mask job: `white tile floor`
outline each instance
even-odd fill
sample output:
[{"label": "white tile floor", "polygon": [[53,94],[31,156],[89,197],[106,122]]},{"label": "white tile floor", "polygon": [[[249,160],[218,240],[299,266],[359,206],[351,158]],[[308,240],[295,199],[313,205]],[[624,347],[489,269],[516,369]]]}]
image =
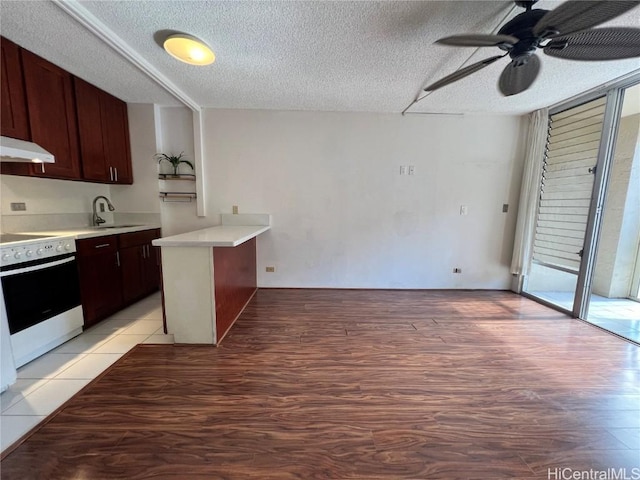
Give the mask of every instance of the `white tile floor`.
[{"label": "white tile floor", "polygon": [[173,335],[163,335],[162,326],[162,315],[160,294],[156,293],[103,321],[48,353],[18,369],[18,381],[0,395],[1,414],[0,419],[0,451],[4,450],[65,402],[137,344],[142,343],[173,343]]}]

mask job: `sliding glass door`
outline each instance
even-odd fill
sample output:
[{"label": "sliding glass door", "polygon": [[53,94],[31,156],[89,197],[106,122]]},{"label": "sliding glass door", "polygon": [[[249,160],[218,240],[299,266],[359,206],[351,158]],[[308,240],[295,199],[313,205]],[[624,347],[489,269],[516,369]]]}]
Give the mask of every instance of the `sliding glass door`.
[{"label": "sliding glass door", "polygon": [[594,182],[601,143],[606,107],[606,96],[601,97],[551,114],[549,120],[546,151],[539,188],[539,196],[531,266],[524,289],[527,293],[569,312],[573,311],[581,268],[584,256],[584,247],[590,209],[593,203]]},{"label": "sliding glass door", "polygon": [[636,342],[640,343],[640,303],[638,303],[638,288],[640,272],[639,258],[640,242],[640,85],[635,85],[625,91],[620,117],[617,123],[617,136],[611,160],[598,245],[598,251],[592,278],[588,312],[585,318],[589,322]]},{"label": "sliding glass door", "polygon": [[599,95],[595,94],[550,110],[547,140],[543,169],[538,188],[539,193],[528,273],[524,278],[522,291],[527,295],[601,327],[640,343],[640,222],[640,83],[639,74]]}]

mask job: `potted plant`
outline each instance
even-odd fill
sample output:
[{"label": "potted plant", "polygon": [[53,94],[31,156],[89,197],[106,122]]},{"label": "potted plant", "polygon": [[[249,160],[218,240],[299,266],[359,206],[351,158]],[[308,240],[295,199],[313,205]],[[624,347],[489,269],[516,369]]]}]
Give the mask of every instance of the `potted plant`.
[{"label": "potted plant", "polygon": [[194,169],[193,164],[189,161],[183,158],[185,152],[182,152],[178,155],[168,155],[164,153],[158,153],[153,156],[158,160],[158,163],[165,161],[169,162],[173,168],[173,175],[178,176],[178,168],[180,164],[184,163],[190,166],[193,171]]}]

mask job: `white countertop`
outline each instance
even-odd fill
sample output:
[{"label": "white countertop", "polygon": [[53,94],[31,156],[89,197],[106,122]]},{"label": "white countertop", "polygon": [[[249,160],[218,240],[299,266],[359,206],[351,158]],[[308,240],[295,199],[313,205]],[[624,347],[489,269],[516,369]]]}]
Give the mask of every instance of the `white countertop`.
[{"label": "white countertop", "polygon": [[265,232],[271,228],[269,225],[251,225],[247,226],[227,225],[220,225],[186,233],[153,240],[151,244],[155,246],[168,247],[235,247]]},{"label": "white countertop", "polygon": [[121,226],[116,225],[107,227],[80,227],[65,229],[40,231],[22,232],[36,235],[42,235],[74,237],[76,240],[96,237],[134,232],[160,228],[160,225],[123,225]]}]

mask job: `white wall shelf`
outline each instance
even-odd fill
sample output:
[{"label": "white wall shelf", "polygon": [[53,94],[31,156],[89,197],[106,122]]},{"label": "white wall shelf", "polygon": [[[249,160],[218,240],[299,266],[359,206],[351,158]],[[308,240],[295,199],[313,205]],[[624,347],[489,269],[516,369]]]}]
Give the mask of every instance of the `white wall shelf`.
[{"label": "white wall shelf", "polygon": [[176,180],[193,181],[197,180],[194,174],[166,174],[162,173],[157,176],[161,180]]},{"label": "white wall shelf", "polygon": [[196,192],[159,192],[159,197],[165,202],[191,202],[197,198]]}]

